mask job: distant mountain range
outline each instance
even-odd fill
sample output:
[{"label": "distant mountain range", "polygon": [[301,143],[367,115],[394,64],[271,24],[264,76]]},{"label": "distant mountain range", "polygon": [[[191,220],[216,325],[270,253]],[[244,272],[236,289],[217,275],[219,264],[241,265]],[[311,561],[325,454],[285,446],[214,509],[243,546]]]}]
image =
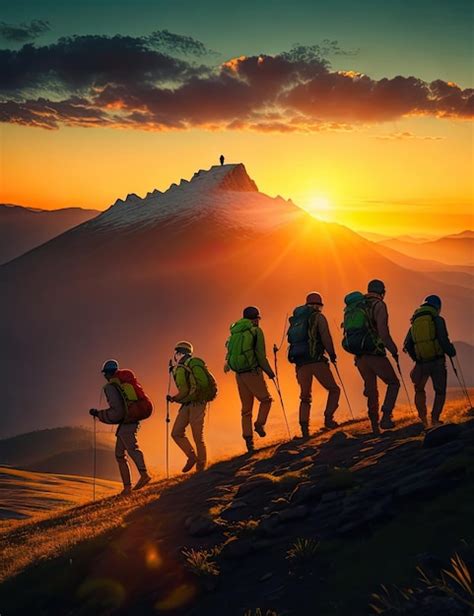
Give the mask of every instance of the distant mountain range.
[{"label": "distant mountain range", "polygon": [[434,240],[418,242],[409,241],[398,238],[384,240],[379,243],[385,246],[394,249],[404,254],[420,259],[432,260],[451,265],[465,265],[474,266],[474,231],[467,230],[461,233],[447,236]]},{"label": "distant mountain range", "polygon": [[[344,295],[355,289],[365,290],[368,280],[376,277],[386,280],[391,328],[401,347],[413,311],[427,293],[437,292],[443,297],[445,314],[453,338],[474,344],[471,322],[472,293],[467,278],[433,275],[381,253],[380,247],[343,226],[319,221],[290,201],[261,194],[241,163],[203,170],[163,192],[154,191],[141,200],[136,194],[118,201],[109,209],[0,268],[0,295],[10,300],[0,303],[1,375],[9,385],[3,393],[4,415],[0,429],[3,436],[52,426],[83,423],[88,408],[97,406],[102,379],[99,370],[103,359],[116,356],[123,365],[134,369],[157,406],[155,415],[145,423],[139,439],[153,452],[152,464],[162,459],[164,397],[166,392],[168,359],[177,340],[190,339],[218,378],[219,396],[213,407],[210,431],[213,451],[217,455],[239,447],[239,406],[233,378],[222,373],[229,324],[240,317],[243,306],[254,304],[261,308],[268,347],[281,339],[285,314],[303,302],[308,290],[321,291],[339,355],[339,364],[357,414],[365,414],[360,377],[353,365],[353,358],[342,351],[340,327]],[[280,376],[291,418],[294,422],[298,397],[293,367],[284,359],[284,347],[280,354]],[[275,403],[270,428],[274,432],[282,424],[280,411]],[[339,416],[347,418],[348,410],[342,402]],[[319,419],[320,396],[314,415],[315,424]],[[401,360],[406,371],[411,364],[405,357]]]},{"label": "distant mountain range", "polygon": [[97,215],[99,211],[74,207],[55,210],[45,210],[9,204],[0,204],[0,265],[34,248],[69,229]]},{"label": "distant mountain range", "polygon": [[[93,438],[92,431],[81,427],[63,427],[36,431],[0,440],[0,466],[9,466],[30,471],[72,475],[93,476]],[[114,437],[112,431],[101,426],[100,431],[97,435],[97,476],[109,480],[119,480],[119,475],[114,454]]]}]

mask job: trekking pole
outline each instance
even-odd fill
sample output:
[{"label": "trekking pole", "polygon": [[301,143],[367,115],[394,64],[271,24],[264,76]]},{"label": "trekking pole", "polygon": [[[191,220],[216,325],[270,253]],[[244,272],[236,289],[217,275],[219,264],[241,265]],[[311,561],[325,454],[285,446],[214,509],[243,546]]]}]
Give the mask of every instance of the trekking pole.
[{"label": "trekking pole", "polygon": [[168,398],[170,394],[171,388],[172,361],[170,358],[168,368],[169,374],[167,394],[166,403],[166,460],[166,471],[167,479],[169,479],[169,434],[170,414],[169,409],[170,407],[170,403]]},{"label": "trekking pole", "polygon": [[462,392],[466,398],[470,409],[472,409],[472,405],[469,394],[467,389],[459,360],[457,360],[459,371],[456,369],[454,361],[452,357],[450,357],[450,360],[453,370],[458,381]]},{"label": "trekking pole", "polygon": [[334,367],[337,375],[341,384],[342,389],[351,415],[353,420],[355,420],[355,418],[345,387],[342,379],[336,362],[333,362]]},{"label": "trekking pole", "polygon": [[395,362],[404,388],[409,407],[411,413],[415,415],[410,399],[408,391],[400,366],[398,357],[395,358]]},{"label": "trekking pole", "polygon": [[93,501],[97,500],[96,499],[96,474],[97,458],[96,435],[96,421],[97,417],[95,415],[93,418],[93,427],[94,425],[93,432]]},{"label": "trekking pole", "polygon": [[276,344],[274,344],[273,349],[274,356],[275,374],[275,378],[273,379],[280,401],[281,406],[283,413],[286,426],[288,433],[289,440],[291,440],[291,434],[288,421],[284,403],[279,382],[278,369],[277,356],[278,348]]}]

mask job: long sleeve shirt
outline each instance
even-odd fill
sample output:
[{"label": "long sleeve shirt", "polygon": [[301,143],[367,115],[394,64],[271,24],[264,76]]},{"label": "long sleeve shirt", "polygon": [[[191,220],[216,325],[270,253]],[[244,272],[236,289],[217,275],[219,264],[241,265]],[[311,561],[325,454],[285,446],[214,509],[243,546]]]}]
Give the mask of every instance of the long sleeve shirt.
[{"label": "long sleeve shirt", "polygon": [[314,321],[317,333],[325,350],[326,350],[332,361],[336,356],[333,341],[329,328],[327,319],[323,313],[318,312]]},{"label": "long sleeve shirt", "polygon": [[378,335],[386,348],[387,348],[392,355],[398,355],[398,349],[396,344],[393,340],[390,333],[388,321],[388,310],[386,305],[379,295],[373,293],[369,293],[365,296],[369,299],[374,298],[379,301],[372,300],[373,306],[371,315],[373,319],[373,323]]},{"label": "long sleeve shirt", "polygon": [[99,410],[97,417],[102,423],[111,424],[119,424],[124,420],[126,412],[124,400],[117,387],[110,383],[105,385],[104,390],[108,405],[106,409]]},{"label": "long sleeve shirt", "polygon": [[275,374],[267,358],[265,340],[263,331],[258,325],[255,328],[256,335],[255,346],[255,353],[259,366],[270,378],[274,378]]}]

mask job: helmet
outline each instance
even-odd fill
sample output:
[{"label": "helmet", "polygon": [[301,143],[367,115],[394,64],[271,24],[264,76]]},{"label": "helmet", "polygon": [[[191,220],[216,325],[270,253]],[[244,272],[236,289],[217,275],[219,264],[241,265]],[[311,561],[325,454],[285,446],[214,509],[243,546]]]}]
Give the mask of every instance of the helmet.
[{"label": "helmet", "polygon": [[119,365],[117,361],[113,359],[110,359],[105,362],[102,367],[101,372],[105,375],[112,375],[119,369]]},{"label": "helmet", "polygon": [[441,309],[442,303],[441,299],[439,296],[435,295],[428,295],[424,300],[424,304],[426,304],[433,307],[439,311]]},{"label": "helmet", "polygon": [[243,311],[243,318],[245,318],[251,320],[260,319],[261,317],[260,312],[258,308],[254,306],[248,306],[250,307],[246,307]]},{"label": "helmet", "polygon": [[381,294],[385,293],[385,285],[383,281],[376,279],[372,279],[368,284],[368,292],[371,293]]},{"label": "helmet", "polygon": [[321,294],[317,292],[311,292],[307,295],[306,300],[306,304],[310,304],[323,305],[323,300]]},{"label": "helmet", "polygon": [[189,355],[193,353],[193,346],[190,342],[186,341],[180,341],[176,343],[175,347],[175,351],[180,352],[185,354],[189,354]]}]

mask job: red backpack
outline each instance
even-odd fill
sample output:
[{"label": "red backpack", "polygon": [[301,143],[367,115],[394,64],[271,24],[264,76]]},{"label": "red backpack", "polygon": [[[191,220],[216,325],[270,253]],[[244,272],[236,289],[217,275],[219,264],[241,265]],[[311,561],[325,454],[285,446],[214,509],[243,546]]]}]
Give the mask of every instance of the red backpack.
[{"label": "red backpack", "polygon": [[116,384],[119,388],[125,402],[127,411],[126,418],[127,421],[138,421],[146,419],[151,416],[153,409],[153,405],[151,401],[144,391],[141,385],[137,380],[135,374],[130,370],[125,369],[121,370],[117,370],[110,382]]}]

